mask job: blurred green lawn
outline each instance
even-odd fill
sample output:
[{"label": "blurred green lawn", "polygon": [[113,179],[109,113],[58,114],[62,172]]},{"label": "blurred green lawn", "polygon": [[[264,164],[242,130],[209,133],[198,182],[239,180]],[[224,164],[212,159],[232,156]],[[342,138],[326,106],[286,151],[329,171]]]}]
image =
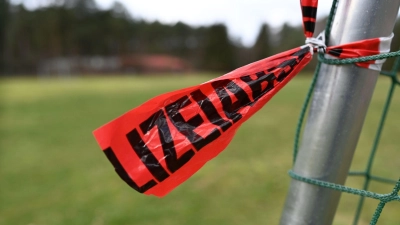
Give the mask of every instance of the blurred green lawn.
[{"label": "blurred green lawn", "polygon": [[[187,181],[164,198],[142,195],[134,191],[119,178],[93,138],[92,131],[105,123],[157,95],[169,91],[201,83],[213,77],[209,75],[193,76],[124,77],[118,76],[43,80],[30,78],[0,79],[1,102],[0,107],[0,180],[0,225],[56,225],[61,224],[76,225],[129,224],[184,225],[227,224],[232,225],[255,224],[278,224],[290,179],[286,173],[291,167],[293,137],[299,111],[311,80],[310,76],[299,76],[290,83],[259,112],[242,126],[228,148]],[[400,129],[400,94],[397,89],[374,166],[374,174],[398,180],[400,173],[399,139]],[[365,154],[369,151],[390,81],[382,76],[379,81],[352,167],[358,170],[364,169],[367,158]],[[343,193],[335,224],[351,224],[357,198]],[[400,202],[387,204],[379,224],[400,224]],[[378,201],[367,200],[361,224],[368,224]],[[372,190],[387,193],[393,189],[392,185],[372,184]],[[361,178],[348,178],[347,185],[360,188],[362,184]]]}]

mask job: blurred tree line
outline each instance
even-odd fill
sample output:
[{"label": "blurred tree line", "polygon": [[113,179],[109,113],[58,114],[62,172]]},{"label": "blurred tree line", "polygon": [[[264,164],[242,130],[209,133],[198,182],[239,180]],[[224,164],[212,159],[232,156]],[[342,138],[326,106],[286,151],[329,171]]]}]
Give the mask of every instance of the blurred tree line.
[{"label": "blurred tree line", "polygon": [[[22,5],[12,5],[6,0],[0,0],[0,74],[29,74],[36,73],[38,64],[43,60],[59,57],[90,56],[98,55],[103,56],[114,56],[138,54],[164,54],[179,57],[188,61],[196,70],[217,71],[226,72],[246,64],[289,49],[302,45],[304,40],[301,26],[295,27],[286,24],[277,32],[273,32],[267,23],[262,25],[254,45],[247,47],[229,37],[227,27],[223,24],[216,24],[209,26],[193,27],[181,22],[171,25],[154,22],[149,22],[132,17],[125,7],[120,2],[115,2],[111,8],[104,10],[98,8],[94,0],[54,0],[48,6],[29,11]],[[394,45],[398,49],[400,45],[400,39],[396,38]],[[400,26],[397,22],[395,33],[400,34]]]}]

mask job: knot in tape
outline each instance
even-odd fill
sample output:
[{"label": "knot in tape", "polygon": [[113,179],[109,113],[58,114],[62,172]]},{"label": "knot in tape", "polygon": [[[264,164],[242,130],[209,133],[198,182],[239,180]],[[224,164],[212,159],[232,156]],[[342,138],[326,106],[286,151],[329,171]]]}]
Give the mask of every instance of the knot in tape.
[{"label": "knot in tape", "polygon": [[306,44],[306,45],[310,46],[311,50],[310,50],[313,55],[313,52],[326,53],[326,49],[325,38],[324,32],[323,30],[316,38],[314,37],[308,37],[305,42]]}]

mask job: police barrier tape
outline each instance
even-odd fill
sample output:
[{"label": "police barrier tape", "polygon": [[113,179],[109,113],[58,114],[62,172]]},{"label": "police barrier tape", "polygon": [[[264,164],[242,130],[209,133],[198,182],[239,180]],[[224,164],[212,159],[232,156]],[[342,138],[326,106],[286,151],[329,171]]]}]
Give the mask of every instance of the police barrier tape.
[{"label": "police barrier tape", "polygon": [[115,168],[119,176],[130,186],[141,193],[163,196],[187,179],[204,165],[208,161],[218,155],[230,142],[239,126],[249,118],[257,111],[310,61],[312,57],[309,46],[303,46],[259,61],[240,68],[227,74],[202,84],[158,96],[94,131],[94,135],[104,152]]},{"label": "police barrier tape", "polygon": [[[310,61],[314,52],[320,47],[309,44],[261,60],[242,67],[224,75],[199,85],[167,93],[154,98],[94,131],[94,136],[105,154],[114,167],[118,175],[131,187],[141,193],[162,197],[186,180],[202,167],[205,163],[215,157],[228,146],[239,126],[260,109]],[[389,37],[370,39],[338,46],[326,47],[325,52],[334,57],[342,58],[367,56],[389,51],[390,44],[393,34]],[[379,70],[383,61],[370,61],[356,64],[362,67]],[[305,5],[312,8],[317,5]],[[311,0],[303,2],[317,2]],[[303,11],[312,10],[303,8]]]},{"label": "police barrier tape", "polygon": [[303,27],[304,33],[307,38],[311,38],[313,35],[315,29],[316,23],[317,10],[318,4],[318,0],[300,0],[301,7],[302,11]]}]

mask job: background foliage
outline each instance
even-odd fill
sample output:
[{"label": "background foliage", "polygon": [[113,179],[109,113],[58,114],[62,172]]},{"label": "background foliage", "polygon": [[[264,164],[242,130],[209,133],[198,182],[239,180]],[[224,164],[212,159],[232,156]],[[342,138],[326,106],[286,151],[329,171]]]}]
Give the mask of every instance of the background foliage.
[{"label": "background foliage", "polygon": [[[272,28],[267,24],[262,25],[254,45],[249,47],[243,46],[238,39],[228,36],[227,27],[223,24],[217,24],[199,27],[192,27],[182,22],[174,24],[163,24],[157,21],[149,22],[136,18],[130,14],[122,4],[116,1],[110,9],[99,9],[94,0],[58,0],[50,1],[48,6],[29,11],[22,5],[12,5],[6,0],[0,0],[0,73],[9,75],[16,74],[36,74],[38,70],[38,65],[44,60],[60,57],[93,56],[121,56],[143,54],[167,54],[188,60],[195,70],[208,71],[221,71],[225,72],[254,61],[302,45],[304,40],[301,27],[293,27],[287,24],[277,30]],[[394,49],[398,49],[400,45],[400,38],[394,38]],[[396,25],[395,33],[400,33],[400,25]],[[317,27],[324,27],[323,19]]]}]

